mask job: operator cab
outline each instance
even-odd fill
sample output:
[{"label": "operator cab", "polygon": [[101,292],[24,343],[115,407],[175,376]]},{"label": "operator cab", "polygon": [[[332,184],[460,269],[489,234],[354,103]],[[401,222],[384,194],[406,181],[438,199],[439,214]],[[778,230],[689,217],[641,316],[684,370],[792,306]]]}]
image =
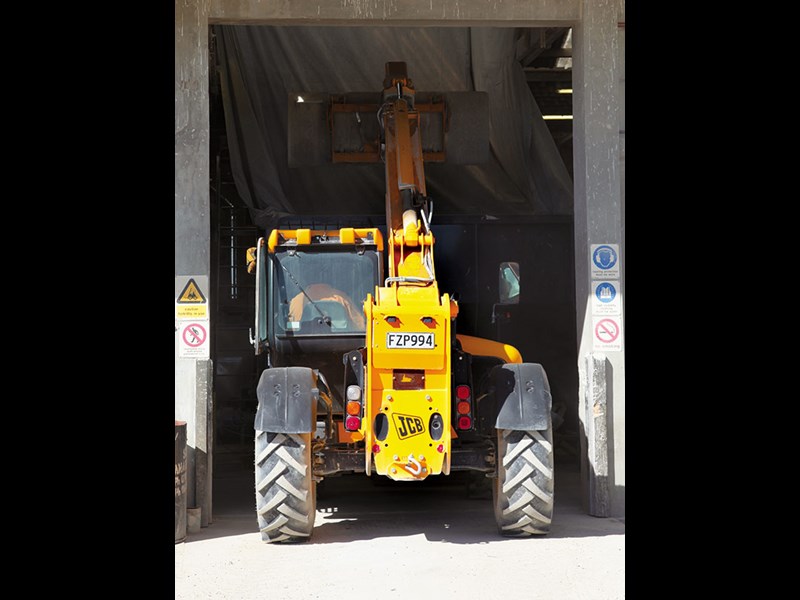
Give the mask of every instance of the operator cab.
[{"label": "operator cab", "polygon": [[383,280],[383,237],[379,229],[344,229],[331,231],[318,231],[306,229],[272,231],[268,240],[260,239],[254,256],[256,276],[256,334],[252,341],[257,353],[267,352],[270,367],[305,366],[321,371],[329,383],[337,405],[343,396],[342,381],[342,355],[364,346],[366,332],[364,305],[366,299]]}]

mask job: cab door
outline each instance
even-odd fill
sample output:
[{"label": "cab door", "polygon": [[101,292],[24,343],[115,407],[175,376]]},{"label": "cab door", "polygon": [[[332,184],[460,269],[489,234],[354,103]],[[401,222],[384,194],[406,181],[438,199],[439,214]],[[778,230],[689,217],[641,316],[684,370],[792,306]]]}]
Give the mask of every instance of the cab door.
[{"label": "cab door", "polygon": [[256,355],[261,354],[268,345],[268,337],[267,314],[269,298],[267,292],[267,281],[268,277],[266,271],[267,264],[266,253],[266,244],[264,238],[260,237],[258,240],[257,245],[253,250],[255,265],[256,284],[255,289],[255,315],[254,324],[255,334],[251,333],[250,342],[254,347]]}]

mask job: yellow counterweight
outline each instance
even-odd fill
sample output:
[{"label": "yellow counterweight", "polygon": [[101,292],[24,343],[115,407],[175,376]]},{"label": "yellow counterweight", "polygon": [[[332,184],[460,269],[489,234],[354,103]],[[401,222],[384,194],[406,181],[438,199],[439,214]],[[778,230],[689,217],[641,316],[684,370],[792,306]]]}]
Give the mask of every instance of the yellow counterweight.
[{"label": "yellow counterweight", "polygon": [[372,470],[373,460],[376,473],[397,480],[421,480],[431,474],[449,474],[450,461],[451,401],[451,303],[448,295],[439,296],[436,283],[426,286],[377,287],[375,299],[370,294],[364,304],[367,318],[366,411],[365,419],[371,426],[365,432],[367,472]]}]

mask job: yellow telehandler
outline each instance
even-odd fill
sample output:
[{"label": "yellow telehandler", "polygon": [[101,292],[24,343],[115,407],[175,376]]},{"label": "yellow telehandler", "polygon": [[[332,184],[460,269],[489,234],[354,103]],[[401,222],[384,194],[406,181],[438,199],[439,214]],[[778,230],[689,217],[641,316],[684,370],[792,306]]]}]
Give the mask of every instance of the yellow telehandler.
[{"label": "yellow telehandler", "polygon": [[403,62],[388,62],[382,93],[298,98],[290,101],[289,158],[294,164],[320,160],[335,163],[384,162],[386,189],[386,229],[367,227],[275,229],[248,251],[248,269],[256,278],[255,332],[250,336],[257,354],[267,353],[267,364],[257,386],[258,405],[255,420],[255,491],[258,523],[264,542],[306,541],[312,535],[316,509],[316,485],[326,476],[351,472],[411,482],[464,469],[484,474],[492,480],[494,512],[499,532],[510,537],[548,534],[554,503],[552,402],[547,375],[540,364],[525,363],[514,346],[456,333],[458,303],[437,287],[431,200],[426,194],[424,162],[476,162],[488,154],[488,96],[482,92],[418,95]]}]

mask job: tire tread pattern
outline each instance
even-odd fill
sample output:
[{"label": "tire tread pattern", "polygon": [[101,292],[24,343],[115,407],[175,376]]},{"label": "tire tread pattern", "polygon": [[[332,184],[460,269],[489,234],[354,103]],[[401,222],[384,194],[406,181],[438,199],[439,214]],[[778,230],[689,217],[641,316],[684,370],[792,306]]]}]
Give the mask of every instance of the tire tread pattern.
[{"label": "tire tread pattern", "polygon": [[526,537],[532,535],[544,535],[549,533],[553,512],[554,490],[554,463],[552,437],[552,428],[544,431],[524,431],[498,430],[498,473],[494,488],[494,509],[498,530],[505,536]]},{"label": "tire tread pattern", "polygon": [[266,542],[296,542],[309,540],[313,530],[316,508],[314,485],[310,467],[311,434],[287,434],[256,431],[255,448],[255,482],[256,512],[262,540]]}]

